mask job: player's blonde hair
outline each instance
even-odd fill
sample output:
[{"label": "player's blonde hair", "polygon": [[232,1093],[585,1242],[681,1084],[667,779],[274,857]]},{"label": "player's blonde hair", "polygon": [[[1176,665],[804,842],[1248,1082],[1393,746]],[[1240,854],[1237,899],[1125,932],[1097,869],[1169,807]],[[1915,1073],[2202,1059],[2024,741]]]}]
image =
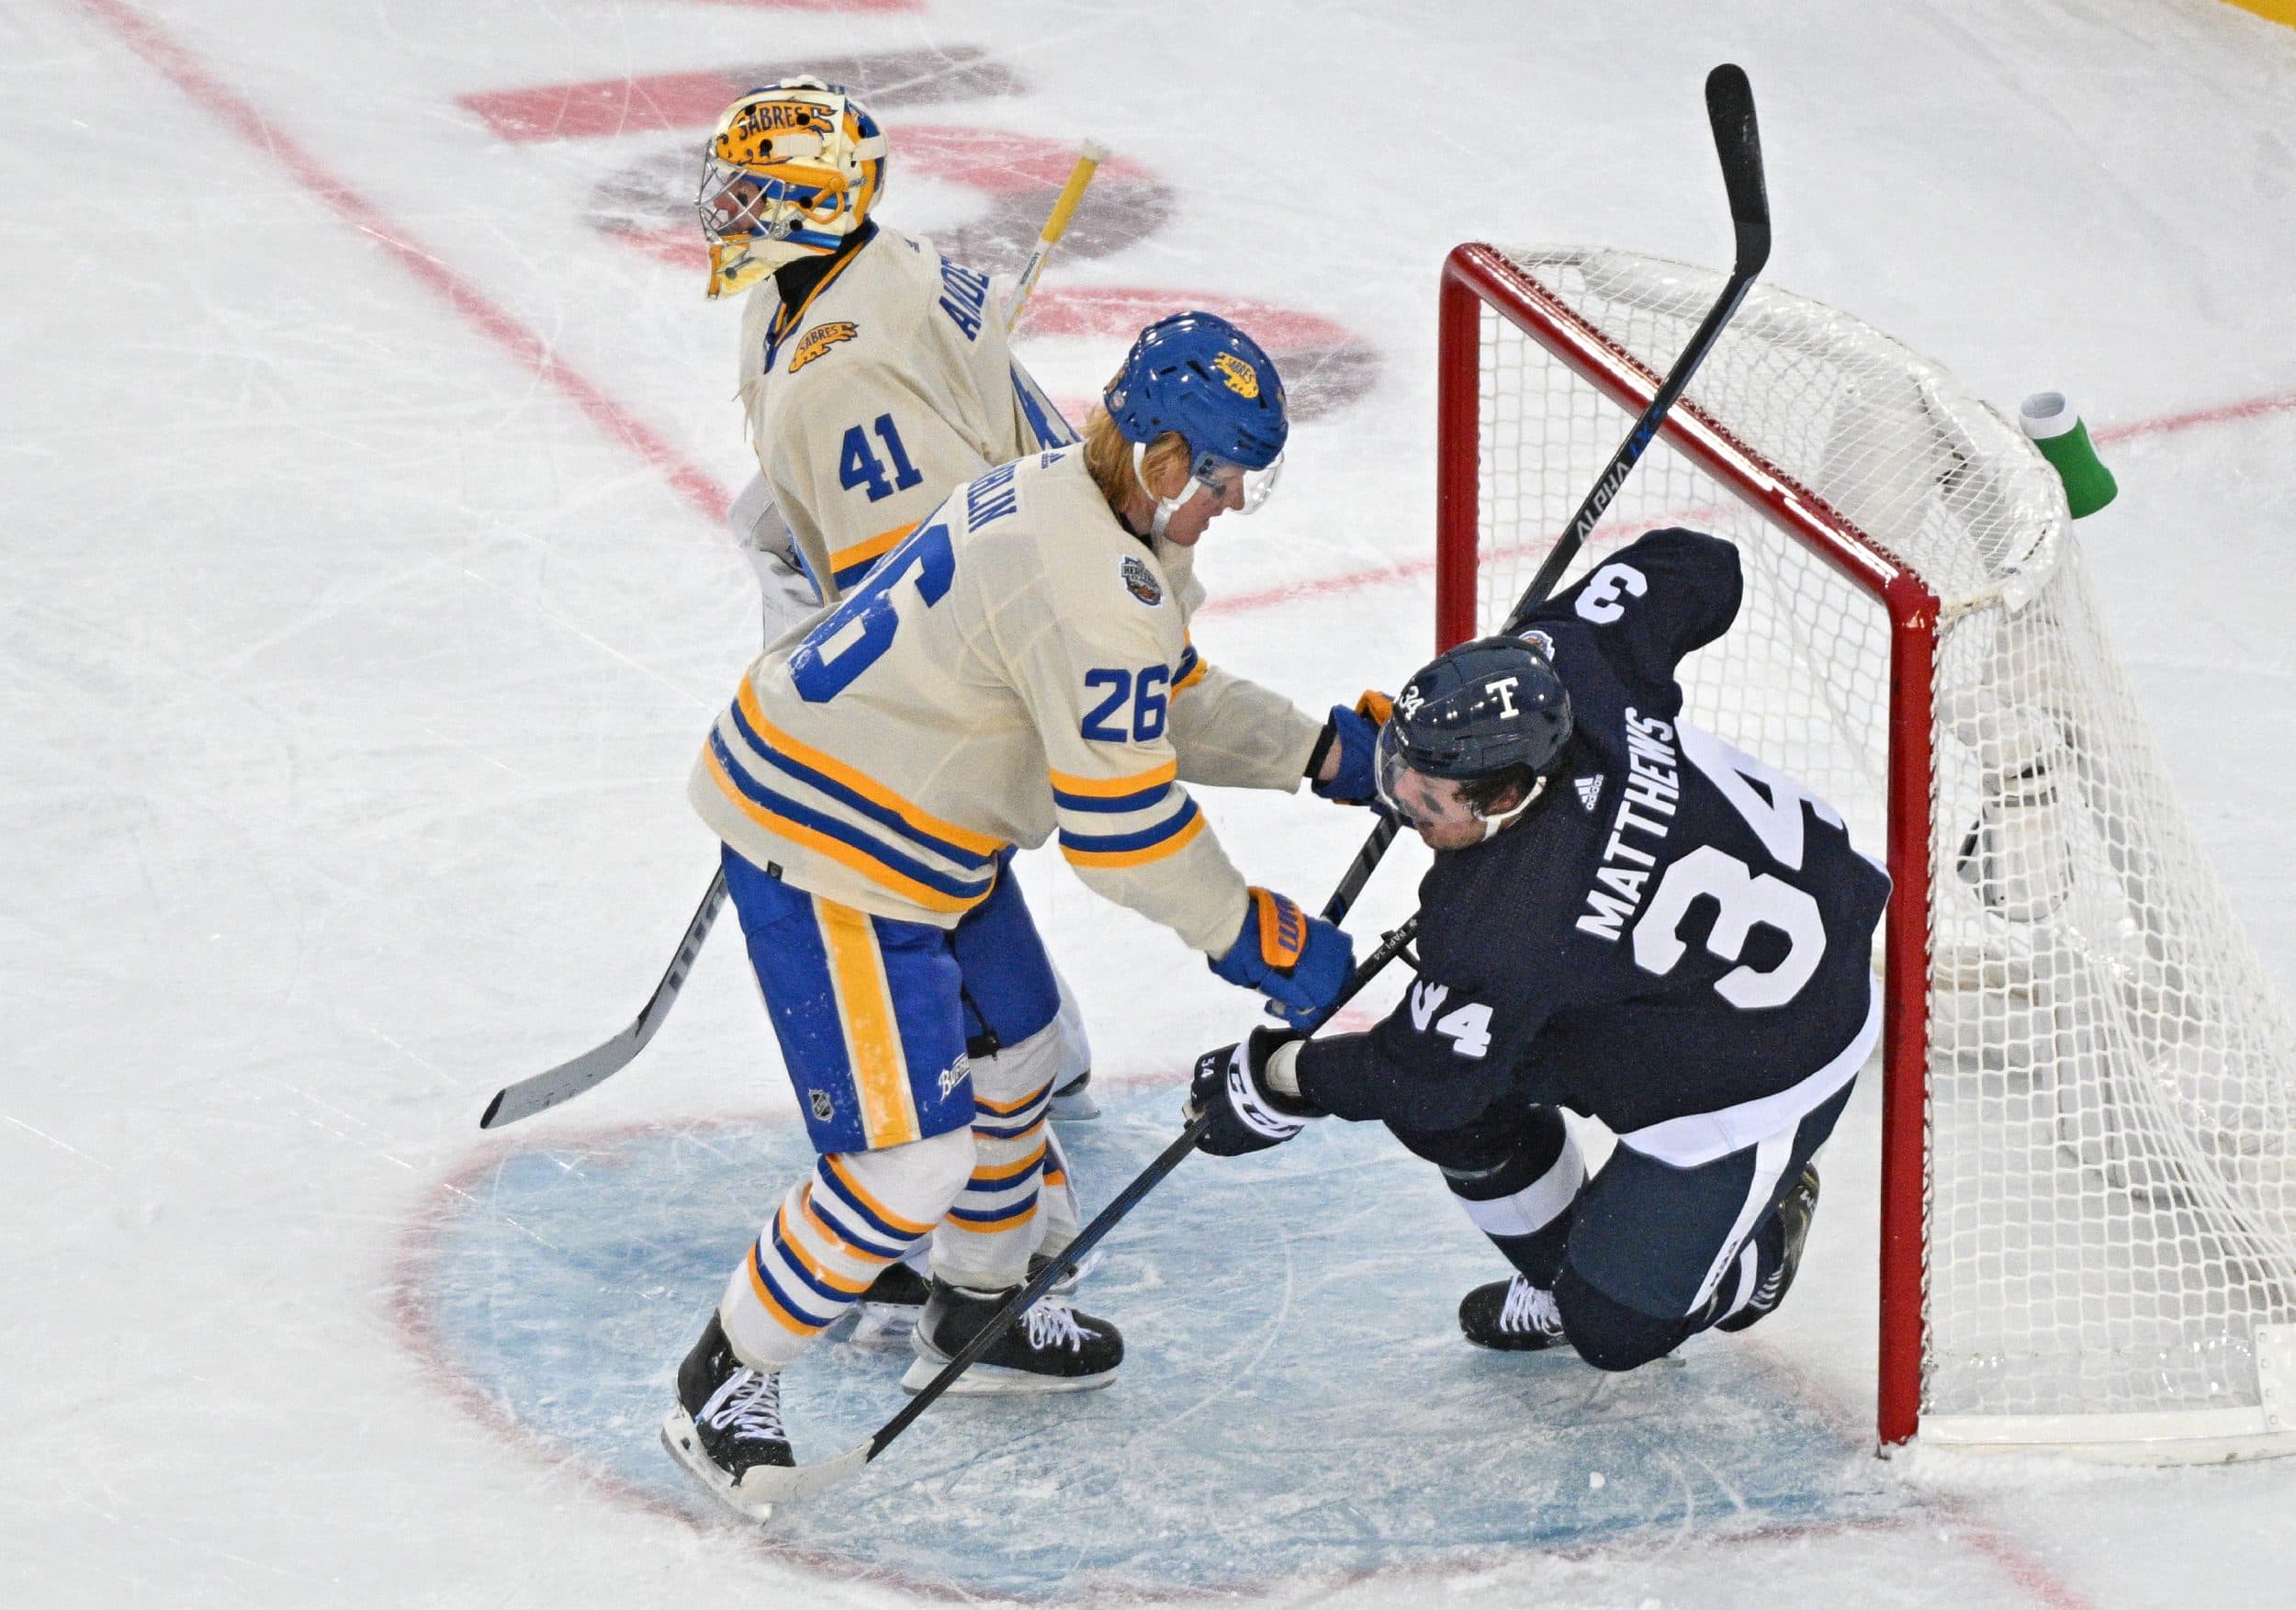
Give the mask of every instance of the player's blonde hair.
[{"label": "player's blonde hair", "polygon": [[[1112,510],[1120,510],[1137,490],[1154,495],[1133,471],[1132,444],[1124,437],[1103,406],[1094,404],[1084,429],[1086,464],[1089,473]],[[1178,432],[1165,432],[1150,444],[1139,467],[1150,483],[1168,483],[1176,470],[1185,476],[1191,456],[1188,443]]]}]

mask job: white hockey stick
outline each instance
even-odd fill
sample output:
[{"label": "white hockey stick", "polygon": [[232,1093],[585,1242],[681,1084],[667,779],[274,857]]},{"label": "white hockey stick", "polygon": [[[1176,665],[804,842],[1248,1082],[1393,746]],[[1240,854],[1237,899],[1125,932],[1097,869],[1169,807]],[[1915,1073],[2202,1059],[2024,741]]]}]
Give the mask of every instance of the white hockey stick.
[{"label": "white hockey stick", "polygon": [[[513,1122],[556,1106],[598,1085],[631,1062],[651,1039],[676,996],[727,895],[723,869],[718,869],[688,926],[674,959],[632,1025],[612,1039],[569,1061],[498,1090],[478,1122],[482,1131]],[[1099,164],[1109,158],[1106,148],[1088,141],[1084,143],[1018,283],[1007,313],[1007,332],[1016,327],[1052,248],[1061,241]]]},{"label": "white hockey stick", "polygon": [[723,869],[718,870],[688,926],[670,966],[633,1023],[620,1034],[576,1058],[497,1091],[479,1120],[481,1130],[512,1122],[562,1103],[601,1083],[634,1059],[653,1036],[676,996],[727,895]]}]

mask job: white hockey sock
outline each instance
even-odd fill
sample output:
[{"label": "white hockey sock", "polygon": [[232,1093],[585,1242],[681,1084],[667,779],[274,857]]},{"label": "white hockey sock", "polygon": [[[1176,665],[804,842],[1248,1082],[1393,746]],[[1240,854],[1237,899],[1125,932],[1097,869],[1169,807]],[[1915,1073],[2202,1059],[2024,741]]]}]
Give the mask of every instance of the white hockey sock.
[{"label": "white hockey sock", "polygon": [[989,1290],[1016,1284],[1025,1278],[1028,1259],[1037,1242],[1041,1177],[1048,1154],[1046,1116],[1052,1086],[1059,1069],[1059,1036],[1054,1023],[1017,1044],[971,1064],[975,1103],[973,1172],[934,1235],[933,1273],[943,1281]]},{"label": "white hockey sock", "polygon": [[733,1352],[754,1369],[778,1370],[793,1360],[819,1332],[844,1312],[884,1268],[925,1237],[963,1188],[972,1165],[972,1137],[965,1130],[882,1151],[833,1154],[821,1157],[811,1174],[793,1187],[741,1265],[733,1271],[718,1309]]}]

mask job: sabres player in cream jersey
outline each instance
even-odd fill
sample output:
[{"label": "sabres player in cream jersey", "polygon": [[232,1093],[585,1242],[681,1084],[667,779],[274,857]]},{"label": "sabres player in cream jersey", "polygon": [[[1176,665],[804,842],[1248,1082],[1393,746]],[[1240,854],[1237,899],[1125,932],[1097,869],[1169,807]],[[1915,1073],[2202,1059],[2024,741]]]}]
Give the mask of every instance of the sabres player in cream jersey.
[{"label": "sabres player in cream jersey", "polygon": [[[1143,330],[1077,445],[1033,453],[960,486],[836,605],[754,663],[703,746],[689,792],[721,839],[728,884],[818,1158],[742,1261],[681,1370],[663,1438],[681,1462],[738,1508],[747,1469],[792,1459],[780,1413],[780,1371],[895,1258],[930,1234],[933,1277],[905,1386],[917,1390],[977,1334],[1024,1277],[1052,1068],[1053,992],[1041,941],[1004,864],[1008,850],[1052,840],[1094,889],[1167,926],[1228,981],[1263,992],[1282,1012],[1312,1014],[1337,996],[1353,959],[1345,935],[1237,873],[1185,785],[1201,782],[1292,788],[1306,775],[1330,799],[1370,798],[1376,720],[1341,706],[1322,724],[1238,678],[1212,685],[1188,643],[1188,619],[1198,599],[1186,555],[1218,513],[1256,506],[1272,480],[1287,433],[1281,380],[1258,345],[1221,319],[1188,312]],[[1104,1385],[1123,1357],[1114,1325],[1047,1299],[991,1345],[956,1390],[1060,1390]]]},{"label": "sabres player in cream jersey", "polygon": [[[887,139],[865,104],[841,87],[801,75],[746,93],[723,114],[709,141],[697,206],[711,247],[710,297],[744,296],[738,389],[760,471],[728,514],[760,581],[768,644],[850,590],[953,487],[1004,461],[1075,439],[1066,422],[1007,349],[1007,322],[984,275],[943,258],[928,243],[883,227],[872,215],[889,170]],[[1055,970],[1060,1050],[1052,1117],[1091,1117],[1091,1051],[1080,1006]],[[1042,1253],[1057,1253],[1078,1228],[1074,1188],[1058,1140],[1048,1127],[1041,1209],[1036,1221]],[[907,1323],[925,1297],[922,1252],[886,1269],[861,1300],[869,1329]]]}]

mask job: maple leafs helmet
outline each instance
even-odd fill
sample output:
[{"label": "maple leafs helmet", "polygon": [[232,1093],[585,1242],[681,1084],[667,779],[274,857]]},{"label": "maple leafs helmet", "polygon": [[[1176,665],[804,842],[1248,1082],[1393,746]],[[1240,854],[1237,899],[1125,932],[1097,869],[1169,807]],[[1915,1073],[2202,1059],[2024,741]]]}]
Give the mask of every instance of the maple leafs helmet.
[{"label": "maple leafs helmet", "polygon": [[1250,336],[1219,315],[1198,310],[1171,315],[1143,327],[1103,395],[1103,405],[1121,436],[1132,445],[1135,475],[1151,444],[1166,432],[1176,432],[1188,444],[1192,481],[1179,498],[1159,500],[1153,532],[1161,536],[1171,515],[1199,483],[1221,502],[1239,496],[1242,512],[1254,512],[1265,502],[1279,474],[1289,428],[1284,385],[1271,358]]},{"label": "maple leafs helmet", "polygon": [[751,288],[786,262],[832,253],[861,228],[884,188],[888,141],[872,113],[844,87],[803,74],[750,91],[735,102],[719,119],[708,144],[696,205],[710,251],[709,297],[716,298]]},{"label": "maple leafs helmet", "polygon": [[1528,638],[1497,636],[1474,639],[1443,653],[1413,675],[1394,702],[1392,715],[1381,727],[1376,752],[1378,788],[1382,801],[1407,822],[1415,819],[1395,796],[1394,786],[1404,770],[1466,783],[1492,780],[1521,767],[1534,779],[1519,805],[1486,820],[1486,835],[1508,824],[1539,796],[1569,744],[1573,726],[1570,694],[1553,667],[1541,635]]}]

